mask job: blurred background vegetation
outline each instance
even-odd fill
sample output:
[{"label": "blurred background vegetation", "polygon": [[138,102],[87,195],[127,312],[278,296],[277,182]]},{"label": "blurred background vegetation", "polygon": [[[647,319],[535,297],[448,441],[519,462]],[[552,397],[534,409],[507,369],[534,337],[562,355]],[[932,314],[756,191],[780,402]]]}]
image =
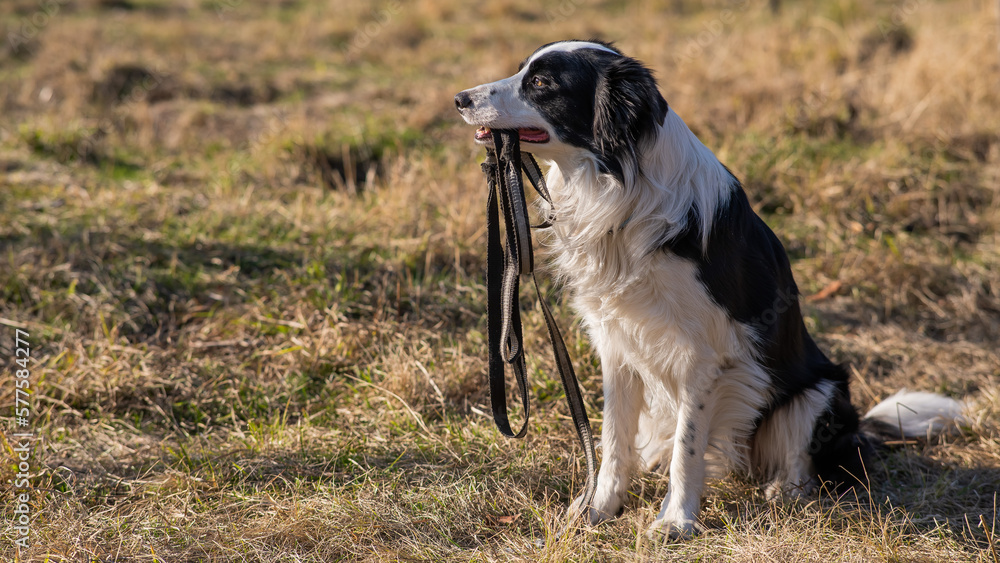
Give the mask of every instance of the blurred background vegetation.
[{"label": "blurred background vegetation", "polygon": [[[4,560],[295,561],[430,559],[623,559],[988,560],[999,485],[1000,340],[1000,45],[995,1],[499,0],[493,2],[318,0],[5,0],[0,8],[0,332],[0,354],[10,358],[14,328],[29,330],[33,345],[34,427],[42,438],[34,457],[35,548],[17,555],[6,538],[0,547]],[[534,416],[527,443],[502,440],[486,416],[483,269],[485,191],[471,129],[459,121],[451,100],[457,91],[509,75],[537,46],[561,38],[609,39],[654,69],[668,103],[742,180],[754,205],[786,245],[806,301],[807,323],[825,349],[852,367],[856,402],[862,409],[902,386],[947,393],[972,403],[973,420],[964,437],[889,454],[869,499],[846,506],[827,499],[802,507],[770,507],[753,485],[733,478],[719,483],[707,502],[708,535],[655,553],[640,536],[666,486],[659,476],[642,476],[622,520],[561,542],[546,534],[579,484],[579,461],[537,310],[527,311]],[[555,287],[550,291],[599,429],[600,381],[596,360]],[[3,384],[0,405],[13,404],[13,385]]]}]

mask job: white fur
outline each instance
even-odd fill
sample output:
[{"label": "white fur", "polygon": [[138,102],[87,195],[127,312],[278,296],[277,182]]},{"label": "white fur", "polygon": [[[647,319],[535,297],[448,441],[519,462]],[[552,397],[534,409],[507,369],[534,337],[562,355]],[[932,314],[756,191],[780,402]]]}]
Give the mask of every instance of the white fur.
[{"label": "white fur", "polygon": [[763,421],[754,436],[752,470],[759,477],[771,480],[764,491],[768,498],[788,497],[797,498],[810,494],[816,485],[809,449],[817,417],[827,408],[834,391],[835,384],[830,381],[822,381],[814,388],[806,390]]},{"label": "white fur", "polygon": [[[734,321],[713,300],[697,277],[696,265],[666,252],[651,252],[685,228],[689,210],[694,206],[706,218],[729,196],[730,176],[710,151],[701,144],[672,110],[640,163],[645,174],[621,185],[613,176],[599,173],[597,160],[587,151],[556,155],[547,176],[556,219],[549,239],[557,274],[565,278],[589,335],[601,358],[604,387],[603,461],[590,517],[595,523],[615,515],[623,502],[633,467],[640,459],[645,466],[670,465],[670,492],[652,528],[676,535],[692,534],[709,463],[727,469],[746,466],[746,446],[756,415],[768,400],[768,377],[756,361],[752,333]],[[710,220],[700,225],[706,235]]]},{"label": "white fur", "polygon": [[[669,491],[649,532],[677,537],[693,534],[707,474],[740,468],[769,480],[768,496],[802,496],[816,485],[809,451],[818,416],[829,407],[836,384],[825,380],[795,396],[760,422],[758,418],[772,399],[772,383],[761,363],[754,329],[733,320],[713,298],[699,278],[697,265],[663,249],[665,243],[686,231],[692,208],[700,219],[697,228],[705,248],[716,210],[730,199],[735,184],[729,172],[671,108],[654,134],[638,148],[640,175],[625,165],[622,180],[602,171],[596,154],[561,141],[539,112],[521,98],[520,88],[531,61],[515,76],[463,92],[459,108],[468,123],[493,128],[542,128],[550,133],[550,142],[532,145],[531,153],[549,164],[547,179],[553,205],[540,201],[540,214],[554,219],[552,227],[540,240],[550,248],[555,274],[564,280],[601,361],[604,391],[603,460],[588,517],[593,524],[615,516],[622,505],[634,467],[670,467]],[[927,431],[931,415],[948,417],[954,406],[918,393],[898,397],[922,415],[900,413],[905,429]],[[610,49],[597,43],[567,42],[540,49],[535,58],[553,50]],[[896,421],[896,411],[880,404],[868,416]]]},{"label": "white fur", "polygon": [[[554,210],[547,209],[542,201],[543,217],[557,211],[559,220],[552,231],[558,239],[558,272],[578,272],[584,269],[599,274],[601,286],[615,285],[652,250],[681,233],[687,226],[689,211],[694,207],[703,219],[700,225],[702,240],[707,242],[715,210],[729,199],[732,177],[711,151],[700,142],[676,113],[670,109],[652,144],[643,151],[641,167],[643,176],[635,179],[627,168],[624,186],[613,176],[600,173],[597,159],[591,152],[567,146],[555,147],[544,145],[532,148],[536,156],[553,163],[546,178],[552,192]],[[621,236],[607,237],[608,231],[620,231]]]},{"label": "white fur", "polygon": [[[729,197],[730,174],[671,110],[653,141],[643,152],[642,177],[627,175],[623,186],[614,176],[600,173],[598,161],[591,152],[564,145],[533,147],[535,154],[550,164],[547,180],[555,209],[541,209],[543,217],[553,212],[557,220],[545,241],[552,248],[556,274],[565,278],[590,336],[601,358],[605,401],[602,434],[603,461],[591,515],[593,523],[614,516],[623,501],[634,465],[640,460],[647,466],[670,465],[671,494],[654,526],[681,534],[692,533],[708,464],[727,469],[746,466],[747,440],[758,412],[768,400],[768,378],[755,359],[753,336],[747,328],[731,321],[698,280],[695,264],[664,252],[651,252],[687,228],[688,212],[693,206],[706,219]],[[703,241],[711,228],[710,218],[700,224]]]},{"label": "white fur", "polygon": [[[531,146],[533,154],[550,165],[547,178],[554,209],[542,208],[540,214],[557,218],[544,242],[551,248],[556,274],[565,280],[602,364],[605,402],[602,435],[603,460],[589,517],[593,524],[614,516],[621,506],[635,465],[670,465],[669,493],[651,530],[678,536],[693,534],[707,472],[711,469],[748,468],[748,442],[757,415],[770,398],[769,378],[758,362],[754,335],[748,327],[732,321],[699,281],[695,264],[657,248],[686,230],[690,209],[699,211],[701,239],[706,242],[715,210],[729,199],[733,185],[732,176],[674,112],[669,110],[656,135],[640,151],[640,176],[626,166],[624,182],[600,171],[599,161],[592,152],[566,144],[554,136],[549,143]],[[462,113],[468,123],[494,128],[540,127],[553,131],[537,112],[517,96],[524,70],[515,76],[469,90],[474,103]],[[600,45],[576,42],[540,51],[536,57],[551,49],[606,48]]]},{"label": "white fur", "polygon": [[927,438],[934,435],[956,430],[958,425],[965,420],[963,414],[965,407],[963,403],[947,397],[927,392],[914,392],[903,389],[882,401],[865,414],[864,418],[877,420],[886,424],[893,428],[901,428],[904,438]]}]

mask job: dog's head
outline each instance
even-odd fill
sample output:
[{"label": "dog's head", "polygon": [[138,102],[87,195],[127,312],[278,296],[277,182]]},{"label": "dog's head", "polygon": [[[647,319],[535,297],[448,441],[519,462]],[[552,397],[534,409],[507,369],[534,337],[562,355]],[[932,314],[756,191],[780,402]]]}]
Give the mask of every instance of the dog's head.
[{"label": "dog's head", "polygon": [[665,118],[668,108],[650,71],[636,60],[624,55],[610,44],[593,41],[564,41],[542,46],[522,63],[518,73],[508,78],[460,92],[455,98],[456,106],[467,123],[479,126],[474,137],[479,144],[491,143],[490,129],[518,129],[520,140],[531,145],[526,149],[540,157],[555,160],[580,150],[592,152],[606,171],[622,177],[624,168],[638,169],[639,145],[652,137]]}]

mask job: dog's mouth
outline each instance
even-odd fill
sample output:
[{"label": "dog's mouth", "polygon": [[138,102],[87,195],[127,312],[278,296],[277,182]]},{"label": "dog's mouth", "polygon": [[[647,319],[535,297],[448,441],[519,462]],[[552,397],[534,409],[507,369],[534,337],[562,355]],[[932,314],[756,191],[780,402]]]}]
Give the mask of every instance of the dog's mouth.
[{"label": "dog's mouth", "polygon": [[[537,128],[519,128],[518,131],[520,141],[530,143],[536,143],[540,144],[549,142],[550,138],[548,132],[543,129]],[[476,143],[485,143],[492,140],[492,133],[489,127],[481,126],[476,130],[475,137]]]}]

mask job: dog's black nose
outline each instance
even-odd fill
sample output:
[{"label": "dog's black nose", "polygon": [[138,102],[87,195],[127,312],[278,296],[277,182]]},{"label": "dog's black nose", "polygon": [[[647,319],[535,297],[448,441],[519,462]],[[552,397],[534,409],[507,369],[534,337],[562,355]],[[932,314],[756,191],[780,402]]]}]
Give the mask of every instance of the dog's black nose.
[{"label": "dog's black nose", "polygon": [[471,96],[467,91],[463,91],[455,96],[455,102],[457,109],[461,110],[470,107],[472,104],[472,100]]}]

